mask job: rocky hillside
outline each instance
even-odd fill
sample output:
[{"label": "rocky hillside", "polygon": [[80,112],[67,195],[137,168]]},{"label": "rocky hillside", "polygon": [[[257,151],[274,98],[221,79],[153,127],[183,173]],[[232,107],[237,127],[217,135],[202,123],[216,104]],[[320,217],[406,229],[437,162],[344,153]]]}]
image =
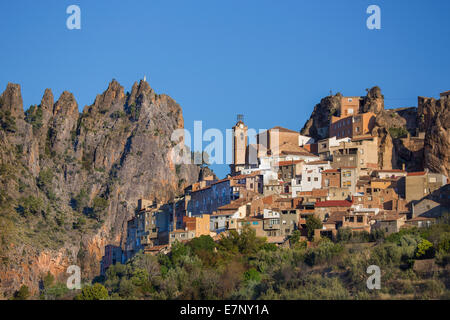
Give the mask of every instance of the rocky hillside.
[{"label": "rocky hillside", "polygon": [[86,106],[80,115],[76,98],[70,92],[64,91],[55,103],[51,89],[46,90],[39,105],[32,106],[24,112],[20,86],[10,83],[0,98],[0,295],[10,296],[22,283],[36,291],[40,277],[49,271],[64,278],[67,266],[74,264],[81,266],[84,279],[99,274],[99,261],[106,243],[124,243],[126,221],[134,215],[137,199],[143,197],[169,200],[186,186],[198,180],[200,169],[194,165],[174,165],[168,155],[174,143],[170,141],[171,133],[184,125],[181,107],[169,96],[156,94],[146,81],[135,83],[130,92],[125,93],[123,87],[114,79],[103,94],[98,95],[92,105]]},{"label": "rocky hillside", "polygon": [[[426,168],[433,172],[444,173],[448,178],[450,173],[449,156],[450,132],[450,120],[449,111],[450,99],[446,98],[437,99],[418,97],[418,107],[414,107],[391,109],[384,109],[384,98],[379,87],[374,87],[367,91],[367,95],[362,99],[359,112],[374,112],[376,116],[376,122],[371,134],[379,137],[379,166],[386,169],[395,168],[400,168],[404,165],[407,170],[416,171]],[[316,105],[310,117],[301,130],[301,134],[313,136],[317,141],[328,137],[328,127],[331,116],[338,116],[341,93],[323,98],[320,103]]]}]

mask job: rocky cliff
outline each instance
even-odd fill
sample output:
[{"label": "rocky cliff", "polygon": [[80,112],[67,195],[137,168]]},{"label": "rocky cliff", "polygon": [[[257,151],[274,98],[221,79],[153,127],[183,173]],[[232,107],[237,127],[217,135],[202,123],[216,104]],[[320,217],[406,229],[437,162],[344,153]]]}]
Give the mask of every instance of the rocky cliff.
[{"label": "rocky cliff", "polygon": [[424,166],[434,172],[439,172],[444,174],[448,177],[450,177],[449,149],[450,145],[450,95],[439,99],[419,97],[418,100],[418,124],[419,130],[425,132],[424,151]]},{"label": "rocky cliff", "polygon": [[99,273],[99,263],[105,243],[124,243],[126,222],[133,216],[138,198],[168,200],[198,179],[200,168],[194,165],[174,165],[168,154],[174,144],[170,140],[172,132],[184,125],[181,107],[169,96],[156,94],[146,81],[134,84],[130,92],[125,93],[123,87],[114,79],[105,91],[80,113],[76,99],[70,92],[64,91],[55,103],[51,89],[46,90],[39,105],[32,106],[24,112],[20,86],[10,83],[0,97],[0,294],[10,296],[20,285],[27,284],[35,293],[41,276],[49,271],[61,279],[66,278],[65,271],[68,265],[75,264],[81,266],[83,278],[91,278]]}]

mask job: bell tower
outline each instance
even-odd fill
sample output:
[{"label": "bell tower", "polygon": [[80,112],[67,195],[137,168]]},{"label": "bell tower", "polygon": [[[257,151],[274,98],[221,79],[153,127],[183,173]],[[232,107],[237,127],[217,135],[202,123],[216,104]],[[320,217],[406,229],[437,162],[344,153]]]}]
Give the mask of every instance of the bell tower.
[{"label": "bell tower", "polygon": [[247,148],[248,138],[247,134],[248,128],[243,122],[244,116],[240,113],[237,117],[237,123],[233,127],[233,163],[231,166],[231,172],[233,176],[235,174],[245,167],[246,161],[246,154]]}]

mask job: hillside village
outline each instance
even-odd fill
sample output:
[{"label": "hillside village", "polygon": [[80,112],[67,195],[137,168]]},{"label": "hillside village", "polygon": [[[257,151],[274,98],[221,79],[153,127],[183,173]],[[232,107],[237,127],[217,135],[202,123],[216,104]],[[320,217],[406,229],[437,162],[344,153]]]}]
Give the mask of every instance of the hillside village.
[{"label": "hillside village", "polygon": [[[311,245],[314,241],[325,237],[335,241],[340,230],[345,229],[355,233],[372,234],[379,231],[387,235],[412,227],[427,227],[449,211],[450,202],[448,179],[444,174],[432,172],[426,168],[421,171],[407,171],[404,163],[402,168],[380,166],[379,137],[373,133],[377,114],[371,111],[364,112],[361,107],[362,97],[340,97],[338,115],[329,118],[327,131],[328,137],[321,139],[303,135],[296,131],[277,126],[257,135],[255,144],[249,144],[248,128],[241,114],[233,128],[233,160],[228,177],[218,180],[213,173],[203,175],[199,181],[185,188],[183,194],[169,202],[162,202],[157,199],[140,199],[134,217],[127,222],[125,246],[107,245],[101,263],[102,275],[113,264],[127,262],[140,251],[149,254],[168,253],[175,242],[186,242],[203,235],[209,235],[216,241],[233,229],[239,233],[247,226],[255,230],[257,236],[266,237],[268,243],[287,247],[294,233],[300,235],[299,240]],[[307,228],[308,219],[320,220],[321,227],[313,230]],[[414,138],[423,143],[424,131],[418,130]],[[440,94],[441,100],[450,99],[450,90]],[[381,104],[374,109],[385,108]]]}]

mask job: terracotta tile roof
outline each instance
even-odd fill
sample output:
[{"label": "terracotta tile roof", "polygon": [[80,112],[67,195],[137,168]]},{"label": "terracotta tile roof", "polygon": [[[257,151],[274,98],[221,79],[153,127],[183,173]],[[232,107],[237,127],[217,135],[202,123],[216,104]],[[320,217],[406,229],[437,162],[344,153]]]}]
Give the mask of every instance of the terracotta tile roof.
[{"label": "terracotta tile roof", "polygon": [[262,198],[263,204],[269,204],[273,203],[273,196],[271,195],[269,196],[265,196],[267,197]]},{"label": "terracotta tile roof", "polygon": [[315,157],[315,155],[305,150],[306,151],[281,151],[281,154],[286,155],[300,155],[304,156]]},{"label": "terracotta tile roof", "polygon": [[338,222],[342,222],[343,218],[347,213],[344,211],[341,211],[337,212],[332,212],[329,217],[327,221],[324,223],[329,224],[334,224]]},{"label": "terracotta tile roof", "polygon": [[292,130],[279,126],[276,126],[268,130],[277,130],[281,132],[287,132],[299,134],[299,132]]},{"label": "terracotta tile roof", "polygon": [[184,233],[190,231],[188,230],[182,229],[179,229],[171,231],[171,233]]},{"label": "terracotta tile roof", "polygon": [[331,200],[327,201],[320,201],[315,203],[315,207],[350,207],[352,204],[352,202],[347,200]]},{"label": "terracotta tile roof", "polygon": [[230,180],[230,178],[223,178],[225,179],[218,180],[210,184],[213,185],[217,184],[223,182],[224,182],[228,180]]},{"label": "terracotta tile roof", "polygon": [[323,170],[322,173],[339,173],[339,169],[326,169],[328,170]]},{"label": "terracotta tile roof", "polygon": [[306,163],[306,165],[314,165],[327,164],[330,162],[322,160],[318,160],[316,161],[311,161]]},{"label": "terracotta tile roof", "polygon": [[303,162],[305,161],[303,160],[294,160],[292,161],[282,161],[278,162],[278,166],[286,166],[296,164]]},{"label": "terracotta tile roof", "polygon": [[220,207],[216,210],[224,210],[239,209],[239,208],[247,203],[251,202],[251,201],[244,198],[240,198]]},{"label": "terracotta tile roof", "polygon": [[236,180],[244,179],[244,178],[257,176],[262,174],[261,173],[260,171],[256,171],[254,172],[253,172],[249,174],[244,174],[233,176],[232,175],[231,179]]},{"label": "terracotta tile roof", "polygon": [[404,214],[380,214],[378,215],[373,217],[374,220],[381,221],[395,221],[406,217],[405,216]]},{"label": "terracotta tile roof", "polygon": [[405,170],[397,169],[390,169],[382,170],[384,169],[380,169],[378,170],[374,170],[374,172],[397,172],[406,173],[406,171]]},{"label": "terracotta tile roof", "polygon": [[270,243],[283,243],[285,238],[284,236],[270,236],[268,237],[267,238],[267,242]]},{"label": "terracotta tile roof", "polygon": [[430,218],[419,216],[420,217],[416,217],[408,220],[405,222],[414,221],[433,221],[437,219],[433,218]]},{"label": "terracotta tile roof", "polygon": [[421,176],[427,174],[423,171],[419,171],[421,172],[409,172],[408,171],[407,176]]}]

